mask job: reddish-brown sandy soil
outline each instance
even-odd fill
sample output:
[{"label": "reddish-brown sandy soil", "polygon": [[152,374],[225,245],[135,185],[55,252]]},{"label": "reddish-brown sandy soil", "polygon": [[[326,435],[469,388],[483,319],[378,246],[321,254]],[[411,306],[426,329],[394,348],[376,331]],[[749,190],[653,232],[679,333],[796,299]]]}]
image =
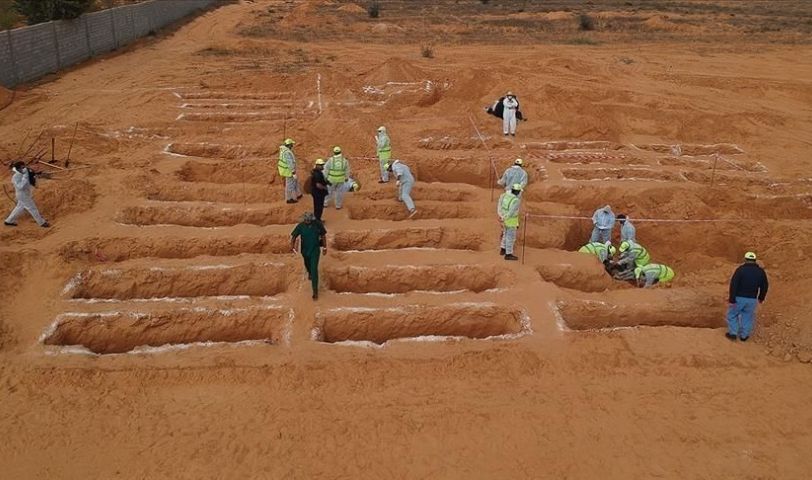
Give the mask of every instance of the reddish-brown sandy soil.
[{"label": "reddish-brown sandy soil", "polygon": [[[0,233],[0,440],[0,479],[343,478],[806,479],[812,470],[812,338],[809,240],[812,236],[812,65],[809,2],[579,2],[381,1],[380,19],[369,19],[364,2],[232,1],[154,39],[19,90],[0,113],[0,159],[50,157],[51,137],[56,148],[53,179],[42,179],[34,197],[53,228],[40,230],[28,217]],[[287,206],[275,167],[279,142],[294,137],[303,180],[312,161],[342,146],[363,189],[347,195],[343,210],[326,209],[329,251],[321,260],[321,293],[314,303],[300,257],[290,252],[289,233],[311,199]],[[606,203],[637,220],[638,237],[655,258],[677,270],[673,285],[644,290],[609,279],[596,259],[574,252],[590,235],[587,217]],[[756,250],[772,281],[751,341],[732,343],[723,336],[728,278],[746,250]],[[493,182],[516,157],[524,158],[531,182],[524,196],[517,263],[500,258]],[[416,173],[417,216],[409,220],[392,184],[378,185],[373,136],[379,124],[389,129],[395,154]],[[513,139],[482,109],[509,89],[517,92],[527,118]],[[68,172],[64,163],[75,131]],[[1,89],[0,107],[13,97]]]}]

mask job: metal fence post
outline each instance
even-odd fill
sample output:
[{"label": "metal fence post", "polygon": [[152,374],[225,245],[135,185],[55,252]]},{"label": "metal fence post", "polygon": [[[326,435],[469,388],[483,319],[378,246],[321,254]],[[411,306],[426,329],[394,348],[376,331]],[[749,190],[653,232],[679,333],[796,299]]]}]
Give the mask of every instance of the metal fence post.
[{"label": "metal fence post", "polygon": [[114,11],[117,9],[115,8],[109,10],[109,14],[111,21],[111,27],[114,45],[114,49],[118,49],[119,45],[116,33],[115,22],[115,16]]},{"label": "metal fence post", "polygon": [[53,40],[55,49],[57,71],[61,69],[61,59],[58,36],[56,28],[56,21],[52,21],[48,23],[50,23],[52,27]]},{"label": "metal fence post", "polygon": [[89,28],[87,14],[82,16],[85,29],[86,46],[88,54],[88,58],[94,57],[94,53],[91,46]]},{"label": "metal fence post", "polygon": [[11,60],[15,81],[15,85],[20,83],[20,77],[15,57],[13,43],[12,38],[11,29],[6,30],[7,38]]}]

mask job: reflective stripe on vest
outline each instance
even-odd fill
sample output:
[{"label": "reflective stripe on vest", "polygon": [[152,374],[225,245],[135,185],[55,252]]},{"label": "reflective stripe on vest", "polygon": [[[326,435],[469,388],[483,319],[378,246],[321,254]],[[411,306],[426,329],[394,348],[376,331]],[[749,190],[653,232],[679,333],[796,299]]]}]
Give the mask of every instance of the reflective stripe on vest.
[{"label": "reflective stripe on vest", "polygon": [[280,146],[279,154],[278,167],[278,171],[280,175],[284,177],[288,177],[292,176],[292,172],[285,157],[285,153],[290,150],[284,146]]},{"label": "reflective stripe on vest", "polygon": [[638,244],[634,244],[632,251],[635,256],[635,264],[640,267],[647,265],[650,261],[650,256],[645,248]]},{"label": "reflective stripe on vest", "polygon": [[500,206],[501,214],[505,217],[504,222],[507,227],[518,227],[519,223],[519,218],[518,211],[514,217],[506,217],[506,216],[512,207],[514,201],[518,202],[519,198],[515,196],[510,192],[503,197],[502,202]]},{"label": "reflective stripe on vest", "polygon": [[346,169],[347,165],[346,160],[341,155],[331,157],[331,167],[328,173],[328,177],[339,178],[344,178],[346,175]]}]

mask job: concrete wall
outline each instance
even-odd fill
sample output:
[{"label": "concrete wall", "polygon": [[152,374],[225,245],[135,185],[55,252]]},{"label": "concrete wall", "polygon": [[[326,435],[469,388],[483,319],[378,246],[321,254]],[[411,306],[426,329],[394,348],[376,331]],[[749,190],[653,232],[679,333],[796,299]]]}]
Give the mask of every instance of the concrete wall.
[{"label": "concrete wall", "polygon": [[0,84],[9,88],[18,84],[34,80],[48,74],[126,45],[131,42],[213,3],[218,0],[153,0],[145,2],[86,14],[74,20],[61,20],[0,32]]}]

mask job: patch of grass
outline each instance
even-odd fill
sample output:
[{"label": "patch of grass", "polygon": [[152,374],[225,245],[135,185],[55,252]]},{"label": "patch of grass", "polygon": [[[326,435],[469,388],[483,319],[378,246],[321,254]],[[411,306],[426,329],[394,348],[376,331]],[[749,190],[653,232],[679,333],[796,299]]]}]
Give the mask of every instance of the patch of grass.
[{"label": "patch of grass", "polygon": [[576,45],[599,45],[602,43],[591,38],[583,37],[574,37],[576,38],[571,38],[564,41],[565,44]]},{"label": "patch of grass", "polygon": [[579,17],[579,26],[580,30],[585,31],[591,31],[595,29],[595,24],[594,19],[590,16],[586,14],[580,14]]},{"label": "patch of grass", "polygon": [[425,44],[421,45],[421,56],[425,58],[434,58],[434,50],[433,45],[429,44]]},{"label": "patch of grass", "polygon": [[17,27],[24,23],[23,18],[16,10],[13,4],[13,0],[0,0],[0,30],[4,30]]},{"label": "patch of grass", "polygon": [[378,18],[380,14],[380,6],[378,2],[373,2],[368,6],[367,11],[370,18]]}]

